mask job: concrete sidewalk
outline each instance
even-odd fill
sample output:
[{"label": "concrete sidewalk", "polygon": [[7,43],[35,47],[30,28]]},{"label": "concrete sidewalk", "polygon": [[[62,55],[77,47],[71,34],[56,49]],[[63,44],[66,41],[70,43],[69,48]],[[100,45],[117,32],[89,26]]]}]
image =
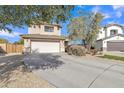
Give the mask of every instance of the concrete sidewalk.
[{"label": "concrete sidewalk", "polygon": [[115,56],[124,57],[124,52],[106,52],[102,54],[112,55]]}]

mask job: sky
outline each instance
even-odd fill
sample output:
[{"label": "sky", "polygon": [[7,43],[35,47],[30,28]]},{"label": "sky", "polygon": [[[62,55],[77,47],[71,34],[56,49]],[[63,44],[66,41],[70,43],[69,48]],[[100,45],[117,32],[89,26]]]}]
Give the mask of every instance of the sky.
[{"label": "sky", "polygon": [[[94,5],[96,6],[92,5],[85,5],[87,6],[83,5],[84,6],[80,5],[77,5],[79,6],[75,6],[74,10],[71,11],[71,13],[73,17],[77,17],[80,15],[76,12],[79,10],[94,12],[100,12],[103,16],[104,14],[104,19],[102,20],[102,24],[105,25],[111,23],[116,23],[122,25],[124,25],[124,6],[117,5],[119,6],[113,5]],[[10,41],[8,42],[14,42],[19,40],[20,39],[20,35],[23,34],[27,34],[28,32],[28,27],[25,26],[24,28],[11,27],[12,29],[12,33],[9,33],[4,31],[0,32],[0,38],[4,38],[8,40]],[[68,21],[66,22],[61,24],[62,27],[61,34],[65,36],[67,35],[67,24],[69,23]]]}]

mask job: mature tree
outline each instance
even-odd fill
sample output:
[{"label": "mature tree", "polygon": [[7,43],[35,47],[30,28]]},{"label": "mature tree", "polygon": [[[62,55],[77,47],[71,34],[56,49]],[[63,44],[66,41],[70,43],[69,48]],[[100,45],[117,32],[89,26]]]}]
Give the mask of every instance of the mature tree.
[{"label": "mature tree", "polygon": [[7,43],[10,42],[6,39],[0,38],[0,43]]},{"label": "mature tree", "polygon": [[90,49],[90,48],[94,43],[95,39],[96,41],[96,36],[98,32],[100,25],[101,21],[103,18],[102,14],[98,13],[88,13],[87,15],[78,17],[77,18],[73,18],[69,24],[68,26],[69,38],[72,40],[76,39],[77,38],[78,38],[84,41],[85,44],[85,41],[88,47],[86,48]]},{"label": "mature tree", "polygon": [[70,20],[72,21],[68,24],[68,27],[69,39],[73,40],[78,39],[85,39],[85,27],[84,18],[82,15],[81,17],[77,17]]},{"label": "mature tree", "polygon": [[102,14],[98,13],[91,13],[90,17],[87,19],[90,20],[86,22],[90,22],[86,25],[88,26],[86,32],[87,30],[87,34],[85,35],[87,35],[85,39],[87,43],[88,47],[88,49],[89,51],[92,45],[93,47],[95,40],[96,42],[97,34],[99,31],[101,24],[101,22],[104,17]]},{"label": "mature tree", "polygon": [[35,23],[37,24],[41,22],[46,22],[50,23],[51,21],[51,23],[55,22],[56,23],[63,22],[67,20],[68,20],[68,17],[69,19],[71,15],[70,12],[73,8],[74,6],[58,5],[34,5],[36,6],[32,5],[22,5],[18,6],[20,5],[13,6],[9,5],[7,6],[0,6],[0,30],[7,30],[11,31],[11,29],[7,26],[10,25],[19,27],[23,27],[24,25],[28,25],[28,26]]}]

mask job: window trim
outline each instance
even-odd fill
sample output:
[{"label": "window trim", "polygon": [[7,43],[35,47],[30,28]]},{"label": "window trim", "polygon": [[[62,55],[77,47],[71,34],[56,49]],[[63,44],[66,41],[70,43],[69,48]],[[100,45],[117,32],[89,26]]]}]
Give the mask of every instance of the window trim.
[{"label": "window trim", "polygon": [[[117,29],[114,29],[110,30],[110,36],[118,34],[118,30]],[[112,31],[115,31],[113,35],[112,32]],[[115,32],[116,32],[116,33],[115,34]]]},{"label": "window trim", "polygon": [[[54,32],[54,27],[51,26],[44,26],[44,30],[45,32]],[[46,31],[46,27],[48,27]],[[52,29],[52,30],[51,29]],[[51,30],[51,31],[50,30]]]}]

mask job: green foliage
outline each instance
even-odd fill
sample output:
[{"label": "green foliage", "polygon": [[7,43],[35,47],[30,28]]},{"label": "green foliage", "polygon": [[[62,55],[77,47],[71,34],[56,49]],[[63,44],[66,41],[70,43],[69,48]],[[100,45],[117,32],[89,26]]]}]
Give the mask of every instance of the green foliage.
[{"label": "green foliage", "polygon": [[69,37],[71,40],[80,39],[86,38],[85,37],[85,28],[84,17],[80,16],[82,17],[77,17],[72,19],[68,25],[68,29]]},{"label": "green foliage", "polygon": [[11,31],[11,29],[7,26],[10,25],[19,27],[23,27],[24,25],[28,25],[28,26],[35,23],[37,24],[43,21],[44,22],[52,23],[53,22],[60,23],[58,22],[63,22],[69,19],[71,15],[70,12],[71,8],[72,10],[74,6],[58,5],[12,5],[14,6],[10,5],[6,5],[4,6],[0,6],[0,30],[7,30]]},{"label": "green foliage", "polygon": [[68,26],[69,37],[72,41],[73,40],[77,38],[85,41],[87,44],[89,48],[94,44],[94,40],[95,41],[97,36],[96,36],[99,30],[100,26],[100,24],[103,18],[102,14],[98,13],[85,13],[88,15],[84,15],[84,13],[82,16],[75,18],[73,18],[70,22]]},{"label": "green foliage", "polygon": [[0,38],[0,43],[7,43],[10,42],[6,39]]},{"label": "green foliage", "polygon": [[111,59],[124,61],[124,57],[115,56],[111,55],[105,55],[103,56],[99,56],[100,58],[104,58]]},{"label": "green foliage", "polygon": [[94,45],[95,39],[96,41],[97,34],[100,28],[100,24],[104,16],[102,14],[98,13],[91,13],[89,19],[88,18],[89,22],[88,20],[89,23],[87,25],[87,31],[86,29],[87,33],[86,35],[87,35],[85,39],[89,47],[89,48]]}]

